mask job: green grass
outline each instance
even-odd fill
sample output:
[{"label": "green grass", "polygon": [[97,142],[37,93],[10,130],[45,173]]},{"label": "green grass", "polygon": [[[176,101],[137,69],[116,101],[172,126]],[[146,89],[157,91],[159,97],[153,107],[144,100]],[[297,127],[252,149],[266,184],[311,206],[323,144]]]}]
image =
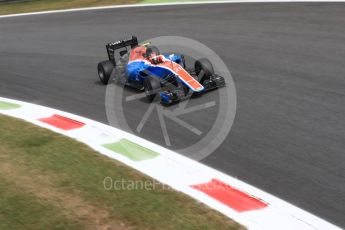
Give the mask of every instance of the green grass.
[{"label": "green grass", "polygon": [[[0,176],[0,229],[25,229],[29,230],[42,229],[83,229],[83,227],[77,223],[70,221],[64,216],[61,213],[58,208],[48,204],[42,203],[41,200],[31,194],[16,189],[11,183],[7,181],[7,178]],[[36,221],[40,219],[45,221]]]},{"label": "green grass", "polygon": [[0,115],[0,229],[91,229],[112,227],[116,229],[244,229],[241,226],[217,212],[212,210],[181,193],[168,189],[162,185],[156,186],[154,190],[136,189],[131,190],[125,189],[105,189],[103,183],[105,176],[120,181],[152,181],[152,179],[141,174],[114,160],[105,157],[95,152],[83,144],[55,133],[12,118]]},{"label": "green grass", "polygon": [[30,0],[32,1],[18,2],[12,2],[0,3],[0,15],[31,12],[39,11],[56,10],[62,9],[79,8],[83,7],[104,6],[108,5],[127,4],[137,3],[141,0]]}]

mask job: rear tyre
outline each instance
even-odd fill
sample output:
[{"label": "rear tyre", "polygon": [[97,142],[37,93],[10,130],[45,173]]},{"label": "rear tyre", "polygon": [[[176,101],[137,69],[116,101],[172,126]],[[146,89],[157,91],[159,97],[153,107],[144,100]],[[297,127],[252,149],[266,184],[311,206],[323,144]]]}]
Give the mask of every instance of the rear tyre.
[{"label": "rear tyre", "polygon": [[208,59],[204,58],[202,59],[200,59],[195,62],[195,72],[198,77],[199,82],[200,82],[202,85],[205,80],[209,80],[210,78],[214,73],[213,65],[212,64]]},{"label": "rear tyre", "polygon": [[156,78],[149,76],[145,79],[144,84],[144,90],[147,98],[149,102],[152,102],[153,100],[157,95],[160,91],[161,90],[161,86],[160,81]]},{"label": "rear tyre", "polygon": [[184,55],[181,55],[181,64],[183,68],[186,68],[186,63]]},{"label": "rear tyre", "polygon": [[98,75],[101,82],[105,85],[107,85],[109,81],[111,74],[114,68],[114,67],[113,63],[108,60],[107,60],[99,63],[97,67]]}]

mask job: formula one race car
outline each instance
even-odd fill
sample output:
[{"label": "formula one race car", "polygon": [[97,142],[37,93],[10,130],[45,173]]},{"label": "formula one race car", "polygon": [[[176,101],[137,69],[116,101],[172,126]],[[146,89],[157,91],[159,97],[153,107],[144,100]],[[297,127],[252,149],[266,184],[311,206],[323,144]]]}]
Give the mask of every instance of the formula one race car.
[{"label": "formula one race car", "polygon": [[143,44],[138,44],[137,38],[133,36],[131,38],[110,43],[106,45],[109,60],[103,61],[99,63],[97,68],[99,77],[103,84],[108,84],[109,79],[118,71],[113,71],[119,68],[120,61],[115,61],[115,51],[118,51],[120,60],[126,59],[125,68],[122,68],[122,74],[115,74],[115,78],[119,76],[121,82],[127,86],[133,87],[139,90],[143,90],[150,103],[158,94],[162,104],[170,104],[175,103],[190,97],[196,94],[200,94],[226,85],[224,78],[215,74],[211,62],[205,58],[195,61],[194,70],[186,70],[186,63],[183,55],[171,54],[160,54],[159,49],[149,43]]}]

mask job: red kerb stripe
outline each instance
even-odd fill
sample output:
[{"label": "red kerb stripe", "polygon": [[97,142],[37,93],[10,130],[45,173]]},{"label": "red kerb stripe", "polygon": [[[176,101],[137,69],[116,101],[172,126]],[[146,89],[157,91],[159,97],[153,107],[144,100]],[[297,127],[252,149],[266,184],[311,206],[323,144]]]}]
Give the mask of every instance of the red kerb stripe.
[{"label": "red kerb stripe", "polygon": [[191,187],[200,191],[206,194],[224,204],[231,208],[237,210],[235,211],[241,212],[261,209],[267,207],[268,204],[259,199],[252,196],[233,187],[221,181],[213,178],[210,182],[196,185],[192,185]]},{"label": "red kerb stripe", "polygon": [[74,120],[70,118],[55,114],[54,115],[50,117],[44,118],[39,119],[40,121],[51,125],[55,127],[59,128],[63,130],[70,130],[80,128],[84,126],[85,124],[81,122]]}]

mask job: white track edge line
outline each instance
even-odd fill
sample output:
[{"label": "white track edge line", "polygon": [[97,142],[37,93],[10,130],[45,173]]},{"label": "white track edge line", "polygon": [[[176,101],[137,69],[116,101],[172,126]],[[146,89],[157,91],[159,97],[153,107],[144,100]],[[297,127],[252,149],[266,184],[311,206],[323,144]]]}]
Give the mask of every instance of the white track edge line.
[{"label": "white track edge line", "polygon": [[179,2],[157,3],[151,3],[135,4],[115,5],[103,6],[91,7],[77,8],[57,10],[40,11],[36,12],[23,13],[3,15],[0,15],[0,19],[3,18],[7,18],[23,16],[39,15],[59,13],[75,12],[82,11],[102,10],[111,9],[131,8],[157,6],[167,6],[190,5],[214,4],[238,3],[320,3],[325,2],[332,3],[341,2],[345,2],[345,0],[218,0],[214,1],[193,1]]}]

